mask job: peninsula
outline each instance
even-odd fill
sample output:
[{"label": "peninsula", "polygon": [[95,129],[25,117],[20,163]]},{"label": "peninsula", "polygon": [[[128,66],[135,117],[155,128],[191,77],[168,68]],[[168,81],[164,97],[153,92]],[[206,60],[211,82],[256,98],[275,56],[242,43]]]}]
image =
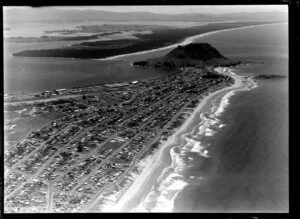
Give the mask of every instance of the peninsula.
[{"label": "peninsula", "polygon": [[[153,27],[149,33],[135,33],[131,35],[136,38],[126,39],[104,40],[98,39],[96,38],[101,37],[101,33],[95,34],[96,33],[86,36],[80,36],[72,37],[68,36],[58,37],[45,37],[41,39],[27,39],[31,41],[39,40],[37,41],[70,40],[94,40],[92,41],[86,41],[66,47],[51,49],[25,50],[11,54],[14,56],[27,57],[54,57],[69,58],[92,59],[101,59],[114,56],[138,52],[155,49],[172,45],[177,43],[181,43],[186,38],[206,33],[228,29],[243,27],[248,26],[266,24],[275,22],[249,21],[244,21],[242,22],[214,23],[205,24],[207,25],[188,27],[183,29],[181,28],[167,28],[161,29]],[[19,40],[26,42],[26,39],[14,39]]]},{"label": "peninsula", "polygon": [[[139,175],[143,169],[137,163],[156,152],[161,146],[191,115],[195,108],[206,96],[219,90],[229,88],[235,83],[234,76],[224,73],[217,73],[208,63],[221,64],[230,61],[209,44],[201,44],[191,44],[177,48],[160,59],[182,59],[180,70],[175,73],[166,75],[156,78],[128,83],[109,84],[83,88],[65,89],[44,92],[39,95],[47,97],[41,101],[32,101],[18,107],[23,107],[21,116],[29,112],[36,117],[46,114],[56,113],[56,118],[39,129],[33,131],[14,145],[9,147],[5,153],[5,172],[4,199],[6,212],[97,212],[105,210],[105,205],[118,203],[134,182],[133,175]],[[197,67],[188,67],[188,63],[197,61],[204,65]],[[18,106],[15,102],[13,106],[5,105],[6,111],[14,111]],[[65,98],[52,100],[54,96],[65,95]]]}]

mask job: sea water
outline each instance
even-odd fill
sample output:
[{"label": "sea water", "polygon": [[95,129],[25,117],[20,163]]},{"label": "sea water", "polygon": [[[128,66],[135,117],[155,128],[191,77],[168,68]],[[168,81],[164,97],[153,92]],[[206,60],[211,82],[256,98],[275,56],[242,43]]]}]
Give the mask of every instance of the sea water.
[{"label": "sea water", "polygon": [[[88,86],[97,84],[108,83],[116,81],[126,81],[139,80],[157,76],[165,73],[163,71],[156,69],[132,68],[132,61],[139,61],[155,57],[163,56],[176,47],[173,45],[163,49],[157,49],[151,52],[143,52],[118,58],[104,60],[60,58],[19,57],[12,56],[13,53],[25,50],[47,49],[56,48],[67,47],[80,41],[21,43],[15,43],[4,41],[4,92],[7,94],[21,94],[41,92],[45,90],[49,90],[63,88],[69,88],[81,86]],[[26,32],[23,28],[30,30],[28,33],[34,33],[41,34],[41,30],[43,25],[35,24],[26,24],[24,28],[21,23],[12,29],[18,34],[24,34],[21,36],[26,36]],[[184,41],[185,44],[193,41],[196,37],[192,37]],[[46,29],[56,25],[52,23],[43,26]],[[229,50],[228,46],[224,48],[221,46],[221,52]],[[75,24],[63,24],[71,27],[74,27]],[[205,33],[206,39],[212,33]],[[226,32],[229,30],[221,30],[221,32]],[[19,27],[22,31],[18,32]],[[227,42],[223,45],[229,45]]]},{"label": "sea water", "polygon": [[[192,132],[186,134],[186,143],[173,148],[170,152],[172,159],[170,167],[166,168],[149,194],[144,199],[140,211],[216,212],[243,212],[247,211],[258,212],[288,212],[288,79],[257,81],[258,87],[244,91],[236,91],[217,98],[209,104],[207,110],[200,115]],[[4,86],[5,92],[17,92],[21,91],[34,92],[50,89],[87,85],[92,81],[102,83],[115,79],[128,80],[153,76],[161,73],[151,70],[139,69],[130,67],[130,63],[135,57],[119,60],[108,60],[110,61],[11,57],[9,51],[17,51],[22,49],[21,44],[13,45],[6,44],[4,58],[5,82]],[[281,74],[288,75],[287,24],[277,24],[222,32],[205,36],[195,40],[209,43],[227,57],[257,62],[255,64],[232,69],[236,74],[250,76],[261,74]],[[26,46],[40,48],[38,44],[31,44]],[[137,57],[141,60],[150,55],[145,55]]]},{"label": "sea water", "polygon": [[[133,211],[168,212],[288,212],[289,207],[288,182],[288,79],[280,79],[278,80],[258,80],[244,90],[231,91],[218,96],[212,100],[193,123],[192,129],[183,135],[184,141],[170,150],[171,161],[170,166],[166,167],[148,194]],[[220,50],[227,57],[256,62],[254,64],[230,69],[231,73],[246,76],[254,76],[260,74],[278,74],[288,76],[288,63],[287,24],[277,24],[239,30],[234,30],[199,38],[198,42],[208,42]]]},{"label": "sea water", "polygon": [[61,46],[67,46],[66,42],[44,43],[10,43],[6,42],[4,45],[4,92],[10,94],[31,93],[41,92],[45,90],[49,90],[63,88],[71,88],[81,86],[88,86],[97,84],[108,83],[116,81],[126,81],[139,80],[160,75],[164,72],[158,70],[139,68],[133,68],[131,65],[131,61],[121,60],[109,60],[105,61],[101,60],[92,60],[61,58],[47,58],[25,57],[15,57],[11,56],[12,53],[26,49],[57,48]]},{"label": "sea water", "polygon": [[[199,118],[198,134],[202,136],[205,131],[206,140],[194,141],[195,154],[188,154],[185,159],[190,161],[182,173],[182,180],[188,184],[178,194],[174,203],[172,211],[179,212],[288,212],[289,207],[288,182],[288,78],[276,80],[256,80],[257,87],[244,92],[229,93],[219,100],[215,99],[210,110]],[[232,57],[255,61],[256,64],[240,68],[234,68],[233,72],[240,75],[253,76],[260,74],[278,74],[288,76],[288,63],[287,24],[279,24],[262,27],[250,28],[242,31],[237,30],[218,34],[200,40],[210,43],[220,49],[223,54]],[[206,122],[208,126],[204,125],[205,121],[209,121],[219,112],[216,123]],[[207,157],[194,155],[200,152],[207,148]]]}]

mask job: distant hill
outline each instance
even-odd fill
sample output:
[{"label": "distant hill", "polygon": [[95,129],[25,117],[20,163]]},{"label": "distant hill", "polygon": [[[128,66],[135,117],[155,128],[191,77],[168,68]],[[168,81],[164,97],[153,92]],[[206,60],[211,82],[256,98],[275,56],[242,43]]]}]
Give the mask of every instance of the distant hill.
[{"label": "distant hill", "polygon": [[164,21],[199,22],[222,21],[234,20],[238,21],[249,20],[272,21],[288,21],[288,13],[284,12],[254,12],[248,13],[244,12],[240,13],[229,13],[219,14],[199,13],[173,14],[158,14],[147,12],[114,12],[102,10],[95,10],[91,9],[81,10],[72,9],[66,10],[48,7],[43,7],[39,8],[4,8],[3,12],[5,24],[15,23],[38,22],[55,22],[66,22],[109,21]]},{"label": "distant hill", "polygon": [[[256,25],[268,23],[269,22],[258,22],[253,21],[249,22],[213,23],[207,25],[190,27],[186,28],[160,29],[152,30],[152,32],[147,34],[134,34],[138,39],[126,39],[87,41],[88,40],[98,38],[97,34],[93,34],[88,36],[64,37],[62,40],[84,40],[84,42],[67,47],[63,47],[50,49],[33,49],[20,51],[12,54],[13,56],[26,57],[52,57],[75,58],[87,59],[94,58],[105,58],[120,55],[156,49],[183,42],[186,38],[209,32],[233,28],[243,27],[251,25]],[[11,40],[17,40],[12,42],[33,42],[37,40],[39,41],[46,42],[53,41],[53,38],[30,38],[32,37],[24,38],[20,38],[18,37]],[[172,59],[172,57],[168,57],[166,58]]]},{"label": "distant hill", "polygon": [[133,65],[136,66],[146,67],[163,68],[169,69],[181,67],[192,67],[215,66],[220,65],[224,66],[234,64],[238,64],[236,60],[231,60],[225,57],[216,49],[207,43],[193,43],[183,46],[179,46],[170,52],[166,55],[162,57],[151,59],[144,61],[134,62]]}]

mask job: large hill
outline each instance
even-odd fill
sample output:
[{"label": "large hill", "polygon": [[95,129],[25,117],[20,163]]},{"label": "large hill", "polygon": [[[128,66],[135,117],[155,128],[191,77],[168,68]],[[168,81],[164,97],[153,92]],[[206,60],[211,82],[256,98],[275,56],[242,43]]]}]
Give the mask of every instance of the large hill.
[{"label": "large hill", "polygon": [[214,58],[227,59],[222,55],[214,48],[209,44],[207,43],[192,43],[185,46],[179,46],[166,55],[166,57],[170,58],[181,59],[189,59],[206,61]]},{"label": "large hill", "polygon": [[179,46],[164,56],[162,57],[151,59],[144,61],[133,62],[133,66],[151,67],[160,68],[170,69],[175,68],[192,66],[197,67],[209,66],[224,65],[230,65],[236,63],[237,61],[229,59],[225,57],[216,49],[207,43],[193,43],[183,46]]}]

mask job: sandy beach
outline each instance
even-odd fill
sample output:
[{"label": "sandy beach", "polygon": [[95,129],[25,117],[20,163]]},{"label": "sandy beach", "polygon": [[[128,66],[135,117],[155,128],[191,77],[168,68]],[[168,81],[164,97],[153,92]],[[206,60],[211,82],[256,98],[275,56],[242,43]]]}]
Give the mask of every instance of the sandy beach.
[{"label": "sandy beach", "polygon": [[231,91],[238,90],[242,90],[246,89],[248,84],[255,83],[249,78],[246,82],[244,77],[236,75],[227,68],[220,67],[215,69],[216,71],[220,73],[229,75],[234,78],[235,83],[232,86],[224,88],[208,95],[204,97],[189,117],[181,127],[171,136],[168,139],[152,157],[147,159],[147,164],[138,177],[134,181],[134,182],[121,199],[116,206],[115,211],[120,212],[139,211],[143,211],[136,207],[140,204],[142,199],[147,195],[149,191],[156,182],[158,178],[161,174],[164,169],[170,165],[171,161],[170,151],[174,146],[179,145],[184,141],[184,137],[185,133],[189,132],[191,128],[195,125],[193,122],[198,115],[202,112],[213,99],[222,94],[222,96]]},{"label": "sandy beach", "polygon": [[226,29],[212,31],[189,37],[188,37],[181,42],[179,43],[173,44],[169,46],[162,47],[154,49],[137,52],[135,52],[127,54],[118,55],[105,58],[96,58],[92,60],[103,60],[101,61],[109,60],[113,60],[121,58],[124,59],[124,58],[133,56],[146,54],[154,52],[162,51],[170,49],[174,49],[176,47],[180,45],[186,45],[194,42],[195,39],[199,39],[199,38],[207,36],[224,32],[228,32],[228,31],[244,29],[249,28],[253,28],[259,26],[272,25],[274,24],[260,24],[256,25],[252,25],[241,27],[237,27]]}]

